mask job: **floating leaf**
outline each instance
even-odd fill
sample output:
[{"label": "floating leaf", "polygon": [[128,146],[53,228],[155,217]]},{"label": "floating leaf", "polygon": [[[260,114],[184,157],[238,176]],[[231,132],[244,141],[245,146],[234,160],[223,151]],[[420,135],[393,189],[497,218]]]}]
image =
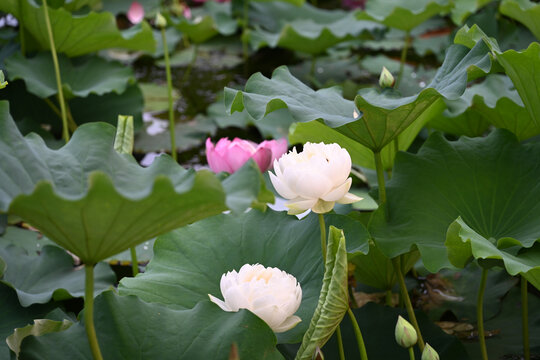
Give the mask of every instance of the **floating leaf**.
[{"label": "floating leaf", "polygon": [[[135,82],[133,71],[128,67],[116,62],[109,62],[97,56],[92,56],[81,59],[71,60],[61,54],[58,58],[61,73],[62,85],[66,98],[81,97],[86,97],[91,94],[101,95],[111,92],[119,94],[123,93],[129,85]],[[20,52],[5,60],[7,70],[11,79],[24,79],[28,91],[42,98],[47,98],[58,93],[51,53],[40,53],[32,58],[25,58]]]},{"label": "floating leaf", "polygon": [[18,358],[19,355],[21,342],[28,336],[41,336],[50,333],[58,332],[66,330],[74,323],[68,320],[59,321],[44,319],[38,319],[34,321],[34,325],[28,325],[24,327],[20,328],[16,328],[13,334],[7,337],[6,341],[10,349],[15,353]]},{"label": "floating leaf", "polygon": [[[226,210],[227,197],[235,194],[226,194],[221,183],[212,172],[187,170],[179,166],[168,156],[160,156],[149,168],[142,168],[129,156],[118,154],[113,148],[115,128],[107,124],[93,123],[80,127],[66,146],[57,151],[48,149],[40,138],[34,135],[24,139],[9,116],[7,102],[0,102],[0,154],[6,158],[0,165],[0,211],[20,216],[37,228],[50,239],[80,257],[85,264],[93,264],[137,244],[170,230]],[[240,180],[233,173],[228,181]],[[252,162],[245,166],[255,168]],[[256,178],[261,174],[256,170]]]},{"label": "floating leaf", "polygon": [[[232,343],[236,341],[241,359],[262,359],[275,360],[283,358],[275,348],[276,339],[270,328],[260,319],[247,310],[241,310],[236,313],[225,312],[208,300],[200,302],[192,309],[186,310],[172,309],[162,305],[145,303],[136,297],[118,296],[108,290],[95,299],[95,324],[98,341],[102,351],[108,358],[117,359],[155,358],[157,354],[164,359],[180,358],[185,359],[226,359]],[[29,336],[21,344],[21,359],[62,359],[87,360],[92,358],[85,333],[84,325],[78,322],[65,331],[52,333],[37,337]]]},{"label": "floating leaf", "polygon": [[367,2],[365,11],[358,13],[357,18],[363,20],[373,20],[381,23],[389,27],[409,31],[422,23],[428,19],[436,15],[447,12],[450,8],[450,4],[445,0],[410,0],[405,2],[397,0],[379,0]]},{"label": "floating leaf", "polygon": [[[150,26],[145,21],[121,32],[117,27],[115,16],[108,12],[99,13],[91,12],[86,15],[74,15],[65,9],[61,7],[56,9],[49,8],[48,12],[50,17],[54,41],[57,51],[71,57],[82,55],[108,48],[123,48],[131,50],[141,50],[153,52],[155,48],[155,44]],[[43,8],[32,0],[3,0],[0,4],[0,10],[12,14],[17,18],[29,19],[24,22],[25,29],[43,49],[49,49],[49,39],[43,12]]]},{"label": "floating leaf", "polygon": [[[73,258],[62,249],[55,246],[45,246],[38,257],[32,254],[28,255],[23,249],[11,246],[7,248],[0,248],[0,257],[5,261],[7,268],[1,281],[15,289],[21,305],[27,307],[35,303],[43,304],[53,300],[61,300],[84,296],[84,282],[85,276],[84,269],[74,269]],[[94,268],[95,278],[94,295],[98,294],[115,284],[116,276],[107,264],[100,263]]]},{"label": "floating leaf", "polygon": [[540,4],[527,0],[503,0],[500,5],[499,10],[503,14],[522,23],[524,25],[533,33],[538,40],[540,40],[540,23],[538,19],[540,18]]},{"label": "floating leaf", "polygon": [[11,245],[24,249],[28,255],[32,255],[37,256],[40,250],[47,245],[54,245],[54,243],[36,231],[28,230],[13,226],[8,226],[5,233],[0,236],[0,247],[6,248]]},{"label": "floating leaf", "polygon": [[[302,303],[297,314],[303,321],[294,328],[284,333],[278,335],[279,342],[296,342],[301,340],[316,306],[322,279],[322,257],[319,242],[320,235],[317,216],[309,216],[301,221],[283,212],[268,211],[263,214],[253,211],[238,216],[222,215],[204,220],[159,237],[154,245],[154,256],[144,273],[134,278],[125,278],[120,282],[119,290],[121,294],[133,294],[146,301],[175,305],[184,308],[191,308],[198,302],[207,298],[209,294],[220,294],[219,282],[222,274],[234,269],[238,270],[242,265],[259,263],[265,266],[277,267],[295,276],[301,285],[303,294]],[[327,218],[327,224],[338,223],[351,232],[350,251],[358,251],[367,245],[366,233],[362,234],[362,224],[342,216],[333,214],[333,218]]]},{"label": "floating leaf", "polygon": [[250,32],[250,42],[252,47],[256,49],[266,46],[273,48],[280,47],[314,55],[325,52],[328,48],[340,42],[358,37],[364,32],[368,32],[383,28],[378,24],[371,21],[360,21],[356,19],[354,12],[347,12],[340,10],[326,10],[318,8],[306,3],[299,7],[291,4],[280,2],[268,2],[260,3],[254,2],[250,4],[252,10],[250,14],[251,21],[261,25],[256,26],[255,30]]},{"label": "floating leaf", "polygon": [[486,238],[499,239],[509,237],[516,239],[525,247],[531,247],[540,235],[540,223],[536,220],[540,215],[540,204],[536,201],[540,196],[540,189],[537,185],[540,174],[540,166],[537,160],[540,156],[540,146],[536,144],[520,144],[512,134],[505,130],[496,130],[485,138],[465,138],[449,143],[439,132],[431,135],[416,155],[400,152],[397,157],[391,180],[387,184],[387,221],[384,215],[385,209],[381,208],[375,212],[369,231],[385,256],[393,257],[407,252],[413,247],[418,247],[424,264],[429,271],[433,272],[450,265],[444,243],[449,225],[459,216],[473,229]]},{"label": "floating leaf", "polygon": [[380,151],[415,121],[423,117],[431,118],[440,110],[439,99],[441,95],[446,98],[455,99],[465,91],[469,72],[486,74],[492,68],[486,44],[479,43],[471,50],[459,45],[453,45],[447,52],[445,61],[430,84],[417,95],[403,98],[395,98],[372,90],[355,98],[356,107],[362,112],[359,118],[353,118],[354,104],[342,98],[338,90],[331,88],[314,91],[292,76],[285,67],[280,67],[275,70],[271,80],[258,73],[253,76],[247,81],[244,92],[227,88],[225,90],[225,101],[228,112],[241,111],[245,108],[250,115],[257,120],[274,111],[287,107],[296,121],[305,122],[321,119],[330,127],[374,151]]},{"label": "floating leaf", "polygon": [[335,331],[349,307],[348,298],[348,287],[347,256],[345,248],[345,238],[343,233],[340,229],[330,226],[329,231],[327,250],[327,254],[324,277],[317,307],[311,319],[310,325],[305,334],[301,345],[295,359],[311,359],[317,348],[322,348]]},{"label": "floating leaf", "polygon": [[[149,112],[164,111],[168,109],[168,87],[165,85],[160,85],[152,83],[138,83],[139,86],[143,94],[144,100],[144,111]],[[174,88],[172,93],[173,97],[173,104],[180,98],[179,92]]]},{"label": "floating leaf", "polygon": [[517,252],[523,245],[519,240],[509,237],[504,237],[497,239],[490,239],[481,235],[470,227],[460,217],[449,226],[445,244],[448,249],[448,255],[452,264],[458,267],[463,267],[472,259],[502,260],[505,268],[508,273],[513,276],[519,274],[527,278],[536,288],[540,289],[540,246],[536,245],[529,250]]}]

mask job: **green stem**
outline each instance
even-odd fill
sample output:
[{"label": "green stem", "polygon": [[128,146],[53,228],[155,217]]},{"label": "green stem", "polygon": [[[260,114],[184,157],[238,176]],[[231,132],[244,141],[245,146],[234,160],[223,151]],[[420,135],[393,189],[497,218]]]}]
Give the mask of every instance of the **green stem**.
[{"label": "green stem", "polygon": [[410,33],[411,32],[407,31],[405,36],[405,40],[403,48],[401,53],[400,66],[397,80],[394,87],[396,89],[398,89],[401,82],[404,70],[404,66],[406,61],[407,53],[409,45],[410,39]]},{"label": "green stem", "polygon": [[168,46],[167,44],[165,28],[162,26],[161,31],[162,39],[164,51],[164,55],[166,71],[166,75],[168,92],[168,99],[169,121],[170,142],[171,146],[171,154],[174,160],[177,161],[177,156],[175,134],[175,126],[174,113],[172,91],[172,80],[170,63],[169,56]]},{"label": "green stem", "polygon": [[393,294],[391,289],[390,289],[386,291],[385,296],[385,302],[387,306],[392,307],[393,305],[392,296]]},{"label": "green stem", "polygon": [[19,33],[21,52],[24,58],[26,53],[25,50],[26,49],[25,42],[24,28],[23,11],[23,1],[19,1],[19,16],[18,20],[19,24]]},{"label": "green stem", "polygon": [[339,356],[340,360],[345,360],[345,357],[343,344],[341,332],[339,324],[338,327],[336,329],[337,340],[338,344],[338,348]]},{"label": "green stem", "polygon": [[380,152],[374,152],[375,163],[377,176],[378,185],[379,197],[379,205],[386,203],[386,193],[384,175],[384,170],[382,161],[381,154]]},{"label": "green stem", "polygon": [[131,247],[130,249],[132,264],[132,272],[134,277],[139,273],[137,256],[136,249],[135,247]]},{"label": "green stem", "polygon": [[68,127],[67,114],[63,91],[61,78],[59,65],[56,50],[50,21],[48,13],[48,8],[47,1],[43,0],[44,15],[48,34],[53,62],[55,71],[58,93],[59,102],[61,110],[63,128],[62,130],[64,139],[66,143],[69,141],[69,134]]},{"label": "green stem", "polygon": [[320,84],[316,78],[315,74],[316,68],[316,64],[317,58],[316,56],[312,56],[310,69],[309,76],[309,80],[314,87],[319,87]]},{"label": "green stem", "polygon": [[[69,110],[69,106],[66,104],[67,105],[68,127],[71,132],[73,132],[77,129],[77,125],[74,120]],[[62,117],[61,112],[58,108],[50,99],[46,98],[43,99],[46,103],[60,119]]]},{"label": "green stem", "polygon": [[477,319],[478,335],[480,343],[482,358],[484,360],[488,360],[487,348],[486,347],[484,326],[483,319],[483,299],[487,280],[487,276],[488,270],[483,268],[482,272],[480,285],[477,300]]},{"label": "green stem", "polygon": [[420,330],[414,311],[406,286],[404,276],[402,271],[399,257],[397,257],[392,259],[393,268],[397,276],[400,289],[401,297],[405,304],[410,321],[415,329],[417,333],[418,339],[418,345],[421,351],[423,351],[425,345]]},{"label": "green stem", "polygon": [[524,360],[530,360],[529,332],[528,325],[528,281],[521,275],[521,295],[522,317],[522,323],[523,345]]},{"label": "green stem", "polygon": [[394,150],[396,154],[399,152],[399,139],[400,138],[396,137],[393,142],[394,144]]},{"label": "green stem", "polygon": [[409,352],[409,354],[410,360],[415,360],[415,356],[413,346],[412,346],[408,348]]},{"label": "green stem", "polygon": [[367,360],[368,358],[366,349],[362,334],[360,328],[352,311],[349,306],[347,311],[351,321],[357,341],[358,346],[361,360]]},{"label": "green stem", "polygon": [[103,358],[99,346],[95,330],[94,323],[93,315],[94,297],[93,299],[94,291],[94,265],[86,264],[85,267],[85,282],[84,315],[85,327],[89,343],[94,360],[102,360]]},{"label": "green stem", "polygon": [[184,83],[189,80],[191,72],[193,68],[197,58],[198,54],[198,46],[199,45],[195,44],[193,46],[193,53],[192,58],[182,78],[182,83]]},{"label": "green stem", "polygon": [[326,229],[325,222],[323,214],[318,214],[321,236],[321,244],[323,259],[323,264],[326,264]]}]

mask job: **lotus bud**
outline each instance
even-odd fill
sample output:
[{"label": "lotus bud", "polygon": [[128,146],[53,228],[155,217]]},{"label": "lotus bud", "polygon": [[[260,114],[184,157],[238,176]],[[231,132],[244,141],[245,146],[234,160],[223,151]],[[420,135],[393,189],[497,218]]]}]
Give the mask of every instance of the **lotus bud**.
[{"label": "lotus bud", "polygon": [[155,17],[154,23],[156,27],[161,28],[165,28],[167,24],[165,17],[158,12]]},{"label": "lotus bud", "polygon": [[5,79],[4,74],[2,70],[0,70],[0,89],[1,89],[5,88],[8,84],[7,80],[6,82]]},{"label": "lotus bud", "polygon": [[143,7],[139,2],[135,1],[133,1],[126,15],[126,16],[131,23],[134,24],[140,23],[144,18],[145,12]]},{"label": "lotus bud", "polygon": [[349,204],[363,199],[348,192],[352,183],[350,175],[352,163],[349,153],[337,144],[327,144],[321,143],[315,144],[307,142],[304,146],[303,151],[299,153],[294,149],[274,162],[274,173],[269,174],[272,183],[276,191],[284,198],[288,200],[285,204],[289,209],[288,213],[296,215],[310,209],[316,213],[326,213],[332,210],[336,202],[342,204]]},{"label": "lotus bud", "polygon": [[438,353],[427,343],[426,342],[424,349],[422,353],[421,360],[439,360],[440,358]]},{"label": "lotus bud", "polygon": [[416,344],[417,340],[417,335],[416,331],[412,325],[406,320],[403,317],[399,316],[396,324],[395,331],[395,338],[397,343],[401,346],[405,348],[409,348]]},{"label": "lotus bud", "polygon": [[286,139],[264,141],[259,144],[250,141],[237,138],[231,141],[227,138],[222,138],[214,145],[209,137],[206,141],[206,155],[209,166],[214,172],[218,173],[223,171],[233,173],[240,168],[251,158],[255,161],[262,172],[264,172],[271,168],[274,160],[280,157],[287,151],[288,145]]},{"label": "lotus bud", "polygon": [[379,84],[382,88],[393,87],[395,83],[395,79],[387,68],[383,66],[379,79]]},{"label": "lotus bud", "polygon": [[249,310],[267,323],[270,328],[276,333],[284,332],[296,326],[301,320],[295,313],[299,308],[302,298],[302,290],[295,277],[277,268],[265,267],[259,264],[252,265],[244,264],[238,272],[234,270],[222,275],[220,285],[223,301],[209,294],[210,300],[219,306],[223,311],[236,312],[243,308]]}]

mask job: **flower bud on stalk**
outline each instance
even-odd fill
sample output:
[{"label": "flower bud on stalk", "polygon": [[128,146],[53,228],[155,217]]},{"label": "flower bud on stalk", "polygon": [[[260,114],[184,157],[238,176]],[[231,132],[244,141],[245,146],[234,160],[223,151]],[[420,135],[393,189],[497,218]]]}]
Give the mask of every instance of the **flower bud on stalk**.
[{"label": "flower bud on stalk", "polygon": [[284,332],[296,326],[301,320],[298,316],[294,315],[300,305],[302,297],[302,290],[295,277],[277,268],[265,267],[259,264],[252,265],[244,264],[237,273],[235,270],[222,275],[220,283],[220,287],[224,300],[223,301],[209,294],[210,300],[219,306],[223,311],[236,312],[240,309],[247,309],[266,322],[269,327],[276,333]]},{"label": "flower bud on stalk", "polygon": [[294,149],[274,162],[274,173],[270,173],[270,179],[276,191],[283,197],[289,200],[285,205],[289,208],[288,214],[299,214],[309,209],[320,214],[326,213],[332,210],[336,202],[342,204],[350,204],[361,200],[362,198],[348,192],[353,181],[349,176],[352,164],[350,156],[347,151],[336,144],[327,144],[321,143],[315,144],[307,142],[304,146],[303,151],[299,153]]},{"label": "flower bud on stalk", "polygon": [[399,316],[396,324],[395,331],[395,338],[397,343],[401,346],[405,348],[409,348],[415,345],[417,341],[417,334],[413,326],[407,321],[403,317]]},{"label": "flower bud on stalk", "polygon": [[165,28],[167,24],[165,17],[158,12],[156,15],[154,22],[155,26],[159,28]]},{"label": "flower bud on stalk", "polygon": [[379,79],[379,84],[383,89],[389,87],[393,87],[395,83],[395,79],[387,68],[383,66]]},{"label": "flower bud on stalk", "polygon": [[427,343],[426,342],[422,355],[421,360],[438,360],[440,359],[438,353]]}]

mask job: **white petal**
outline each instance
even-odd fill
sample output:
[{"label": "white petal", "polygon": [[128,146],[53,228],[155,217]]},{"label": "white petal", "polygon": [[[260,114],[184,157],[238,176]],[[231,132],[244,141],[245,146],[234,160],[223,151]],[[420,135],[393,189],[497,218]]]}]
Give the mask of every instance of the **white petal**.
[{"label": "white petal", "polygon": [[289,208],[289,214],[293,214],[295,215],[303,212],[307,210],[312,208],[316,203],[318,199],[310,199],[296,198],[284,204]]},{"label": "white petal", "polygon": [[322,200],[329,201],[337,201],[345,196],[349,190],[351,186],[352,182],[352,178],[348,178],[345,182],[338,187],[321,197]]},{"label": "white petal", "polygon": [[212,302],[218,305],[221,309],[225,311],[230,312],[232,311],[227,305],[226,303],[219,299],[209,294],[208,295],[209,297]]},{"label": "white petal", "polygon": [[329,212],[334,208],[335,202],[333,201],[326,201],[319,199],[316,203],[312,208],[312,211],[319,214],[323,214]]},{"label": "white petal", "polygon": [[270,179],[275,189],[283,198],[290,199],[297,197],[297,194],[294,193],[287,185],[287,184],[280,180],[280,178],[275,175],[271,172],[269,172]]},{"label": "white petal", "polygon": [[291,329],[296,326],[296,325],[302,321],[301,318],[295,315],[291,315],[293,316],[288,317],[285,321],[273,329],[275,333],[279,333],[284,332]]},{"label": "white petal", "polygon": [[357,196],[351,193],[347,193],[340,199],[337,202],[341,204],[350,204],[362,200],[363,198]]}]

